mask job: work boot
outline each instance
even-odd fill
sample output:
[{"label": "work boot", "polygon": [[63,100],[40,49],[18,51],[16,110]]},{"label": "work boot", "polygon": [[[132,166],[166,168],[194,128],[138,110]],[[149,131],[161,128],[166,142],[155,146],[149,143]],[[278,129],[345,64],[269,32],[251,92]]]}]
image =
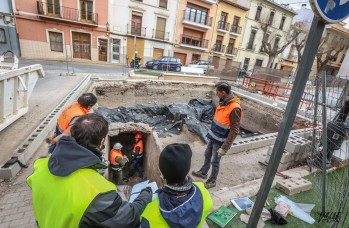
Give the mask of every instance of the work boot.
[{"label": "work boot", "polygon": [[204,172],[198,171],[192,171],[192,175],[196,177],[203,178],[201,179],[206,179],[207,178],[207,174],[202,173]]},{"label": "work boot", "polygon": [[216,182],[211,180],[207,180],[204,185],[206,189],[212,188],[216,186]]}]

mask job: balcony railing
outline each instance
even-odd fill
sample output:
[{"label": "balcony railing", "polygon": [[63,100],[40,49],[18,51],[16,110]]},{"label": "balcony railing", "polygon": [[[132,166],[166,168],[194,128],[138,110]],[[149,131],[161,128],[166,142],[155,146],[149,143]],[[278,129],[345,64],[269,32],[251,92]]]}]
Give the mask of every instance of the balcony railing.
[{"label": "balcony railing", "polygon": [[131,24],[127,24],[127,34],[129,34],[139,36],[146,36],[146,27],[141,27],[141,24],[139,23],[131,22]]},{"label": "balcony railing", "polygon": [[242,27],[240,26],[234,25],[234,23],[231,27],[231,31],[229,32],[237,34],[241,34]]},{"label": "balcony railing", "polygon": [[229,31],[230,23],[228,23],[223,21],[219,21],[218,24],[217,30],[218,28],[218,30],[222,30]]},{"label": "balcony railing", "polygon": [[152,38],[157,39],[169,41],[169,32],[167,32],[159,30],[153,29],[153,33]]},{"label": "balcony railing", "polygon": [[37,8],[38,14],[49,17],[54,18],[72,21],[87,23],[98,25],[98,15],[99,14],[84,10],[73,9],[75,8],[64,7],[57,4],[49,4],[44,2],[38,1],[37,2]]},{"label": "balcony railing", "polygon": [[208,27],[212,26],[212,23],[213,17],[203,16],[202,13],[194,13],[190,10],[186,9],[188,10],[184,10],[184,14],[183,21],[191,22],[192,23],[196,25],[203,26],[208,26]]},{"label": "balcony railing", "polygon": [[181,36],[181,44],[188,45],[194,47],[202,48],[206,48],[208,47],[208,43],[209,41],[205,39],[203,39],[196,37],[190,36],[183,34]]},{"label": "balcony railing", "polygon": [[233,47],[232,45],[228,45],[227,49],[226,54],[231,55],[237,55],[238,49]]},{"label": "balcony railing", "polygon": [[216,43],[214,46],[213,51],[215,52],[224,53],[225,51],[225,45],[219,44]]}]

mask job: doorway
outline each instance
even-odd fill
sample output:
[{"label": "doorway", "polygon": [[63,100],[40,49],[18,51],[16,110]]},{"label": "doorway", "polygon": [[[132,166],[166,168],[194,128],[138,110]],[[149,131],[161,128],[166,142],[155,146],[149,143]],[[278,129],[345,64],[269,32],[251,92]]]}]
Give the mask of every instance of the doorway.
[{"label": "doorway", "polygon": [[91,35],[86,33],[72,32],[73,50],[73,58],[89,59],[90,61],[91,57]]},{"label": "doorway", "polygon": [[111,46],[111,62],[114,63],[120,63],[120,46],[121,40],[119,39],[112,39]]},{"label": "doorway", "polygon": [[104,39],[98,39],[99,45],[99,61],[107,61],[108,45],[108,41]]}]

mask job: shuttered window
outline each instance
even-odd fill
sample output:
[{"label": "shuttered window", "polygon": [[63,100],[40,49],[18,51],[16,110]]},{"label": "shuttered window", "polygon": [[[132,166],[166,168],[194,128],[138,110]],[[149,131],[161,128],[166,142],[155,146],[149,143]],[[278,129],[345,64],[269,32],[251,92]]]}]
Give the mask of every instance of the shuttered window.
[{"label": "shuttered window", "polygon": [[159,7],[167,9],[167,6],[168,0],[160,0],[159,3]]},{"label": "shuttered window", "polygon": [[0,29],[0,43],[6,43],[5,29],[4,31],[4,29]]},{"label": "shuttered window", "polygon": [[63,37],[62,33],[54,32],[49,32],[49,36],[50,44],[51,51],[63,52]]}]

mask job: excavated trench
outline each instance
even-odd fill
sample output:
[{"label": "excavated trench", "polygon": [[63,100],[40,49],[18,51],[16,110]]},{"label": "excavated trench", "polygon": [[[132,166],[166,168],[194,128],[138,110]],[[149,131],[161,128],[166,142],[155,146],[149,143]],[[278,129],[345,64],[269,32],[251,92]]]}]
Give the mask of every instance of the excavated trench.
[{"label": "excavated trench", "polygon": [[[152,104],[156,105],[186,103],[193,99],[207,99],[212,100],[216,104],[218,102],[213,84],[182,82],[160,81],[94,81],[90,89],[98,98],[98,106],[97,113],[102,109],[114,109],[119,110],[126,106],[138,105],[143,106]],[[109,128],[109,134],[105,144],[108,152],[117,141],[123,145],[123,153],[130,158],[134,143],[134,135],[139,132],[143,135],[145,153],[143,161],[144,175],[148,180],[155,181],[161,185],[162,183],[158,166],[158,160],[161,150],[167,145],[171,143],[188,143],[193,151],[192,164],[191,170],[196,170],[200,168],[203,162],[206,143],[201,137],[190,131],[187,125],[183,124],[180,130],[180,134],[163,134],[147,124],[144,124],[140,119],[135,122],[112,122],[108,116],[110,125]],[[264,168],[258,165],[258,161],[263,159],[267,151],[267,147],[263,147],[257,150],[256,149],[226,156],[222,159],[219,180],[216,188],[227,186],[233,186],[262,177],[264,173]],[[244,115],[241,125],[245,128],[252,131],[258,131],[264,134],[277,132],[278,128],[283,116],[283,112],[272,107],[263,105],[254,101],[241,97],[241,105]],[[303,119],[296,118],[293,129],[305,128]],[[133,178],[129,180],[128,184],[132,185],[140,181],[136,172]],[[129,167],[125,167],[124,175],[127,175]],[[126,184],[119,180],[116,184]]]}]

